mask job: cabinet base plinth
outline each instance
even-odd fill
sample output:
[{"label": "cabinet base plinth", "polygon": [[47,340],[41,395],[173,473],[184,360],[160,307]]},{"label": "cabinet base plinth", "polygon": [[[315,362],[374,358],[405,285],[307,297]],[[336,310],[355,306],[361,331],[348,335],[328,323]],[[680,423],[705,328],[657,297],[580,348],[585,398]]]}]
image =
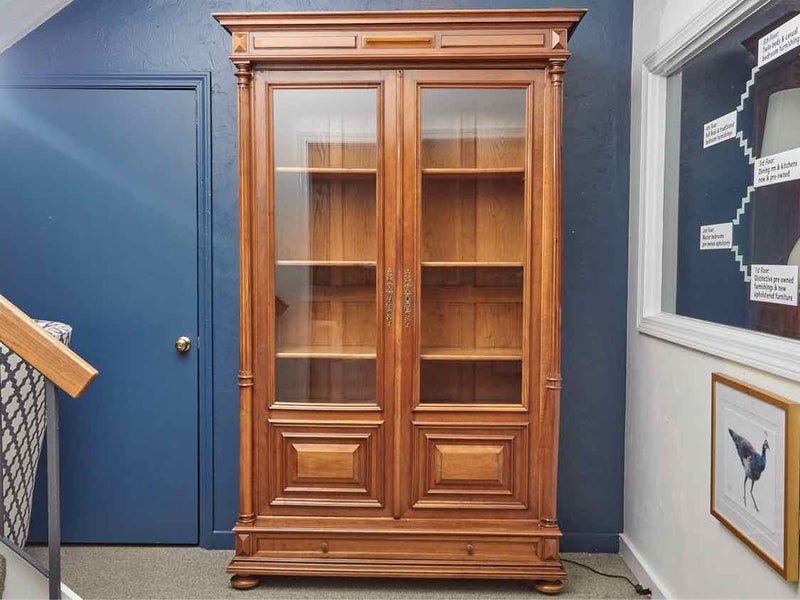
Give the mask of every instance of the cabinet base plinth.
[{"label": "cabinet base plinth", "polygon": [[561,592],[566,574],[559,557],[558,544],[561,533],[558,528],[543,528],[535,524],[515,524],[498,521],[473,522],[466,524],[449,523],[453,529],[445,528],[440,520],[438,530],[431,531],[417,522],[381,520],[354,522],[333,521],[312,527],[295,518],[262,519],[254,525],[237,524],[234,530],[238,539],[237,553],[228,567],[228,573],[242,578],[242,583],[248,585],[258,576],[297,576],[352,577],[510,579],[535,581],[537,589],[546,593]]},{"label": "cabinet base plinth", "polygon": [[546,581],[538,580],[534,582],[534,587],[538,592],[549,595],[554,595],[559,594],[564,590],[564,586],[562,581]]},{"label": "cabinet base plinth", "polygon": [[235,558],[228,567],[228,573],[243,573],[232,578],[232,585],[238,589],[250,589],[236,584],[237,576],[242,583],[254,581],[249,587],[258,586],[258,576],[302,576],[378,578],[454,578],[534,580],[536,589],[545,593],[556,594],[563,589],[562,580],[567,576],[561,565],[547,566],[518,566],[506,565],[405,563],[376,561],[285,561],[253,560],[249,558]]},{"label": "cabinet base plinth", "polygon": [[252,589],[258,586],[261,578],[250,575],[242,575],[236,574],[231,577],[231,586],[236,589],[243,590],[247,590]]},{"label": "cabinet base plinth", "polygon": [[[235,558],[227,569],[229,573],[243,572],[256,573],[261,576],[300,576],[386,578],[449,578],[533,580],[537,589],[544,584],[563,586],[560,580],[566,577],[562,567],[527,567],[484,565],[414,564],[399,564],[364,562],[335,563],[307,562],[240,561]],[[540,581],[547,577],[549,581]],[[245,576],[248,580],[253,576]]]}]

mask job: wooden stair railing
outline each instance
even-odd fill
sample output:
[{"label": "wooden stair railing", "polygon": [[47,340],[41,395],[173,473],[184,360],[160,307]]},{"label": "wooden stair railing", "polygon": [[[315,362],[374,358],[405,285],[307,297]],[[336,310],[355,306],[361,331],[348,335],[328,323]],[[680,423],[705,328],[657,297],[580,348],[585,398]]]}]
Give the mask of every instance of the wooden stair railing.
[{"label": "wooden stair railing", "polygon": [[41,373],[58,387],[74,398],[80,396],[86,388],[98,375],[98,371],[73,351],[43,330],[37,323],[0,294],[0,343],[3,343]]},{"label": "wooden stair railing", "polygon": [[[98,374],[96,369],[64,344],[54,338],[16,306],[0,294],[0,341],[45,377],[48,500],[48,569],[43,569],[21,549],[17,550],[48,577],[49,597],[56,600],[61,599],[61,570],[60,549],[61,543],[60,500],[59,411],[56,386],[74,398],[81,395]],[[5,536],[0,520],[0,538]],[[0,489],[2,486],[2,474],[0,470]],[[4,497],[0,492],[0,502],[4,502]]]}]

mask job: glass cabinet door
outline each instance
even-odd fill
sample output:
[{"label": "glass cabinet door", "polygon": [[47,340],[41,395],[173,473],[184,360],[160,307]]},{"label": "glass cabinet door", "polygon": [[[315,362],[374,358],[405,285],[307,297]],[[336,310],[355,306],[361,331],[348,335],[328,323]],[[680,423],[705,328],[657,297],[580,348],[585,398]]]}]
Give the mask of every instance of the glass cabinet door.
[{"label": "glass cabinet door", "polygon": [[290,86],[272,88],[271,96],[275,282],[275,403],[371,405],[378,403],[377,382],[379,299],[380,214],[381,154],[378,143],[380,132],[380,89],[373,86],[333,87]]},{"label": "glass cabinet door", "polygon": [[527,87],[438,85],[433,83],[418,87],[418,145],[416,165],[417,194],[416,213],[419,230],[417,257],[419,270],[418,379],[418,405],[520,405],[523,400],[524,330],[527,322],[524,309],[526,272],[529,250],[526,224],[531,219],[526,190],[527,154]]}]

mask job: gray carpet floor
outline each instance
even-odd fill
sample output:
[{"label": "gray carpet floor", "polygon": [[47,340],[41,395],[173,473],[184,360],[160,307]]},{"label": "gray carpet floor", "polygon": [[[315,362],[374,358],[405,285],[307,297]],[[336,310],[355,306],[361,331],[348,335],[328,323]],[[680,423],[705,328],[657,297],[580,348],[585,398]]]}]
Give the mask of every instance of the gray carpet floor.
[{"label": "gray carpet floor", "polygon": [[[62,580],[85,599],[120,599],[124,598],[195,599],[237,598],[241,600],[268,598],[275,600],[316,599],[366,600],[415,599],[476,599],[484,600],[540,597],[529,582],[513,581],[301,578],[264,578],[258,588],[244,592],[231,589],[225,570],[233,552],[186,547],[120,546],[68,546],[63,548],[62,563]],[[568,575],[564,592],[558,598],[639,598],[629,584],[623,580],[601,577],[579,566],[565,564]],[[611,554],[565,554],[564,558],[580,561],[605,572],[633,577],[619,556]],[[39,547],[31,549],[36,556],[46,556],[46,548]]]}]

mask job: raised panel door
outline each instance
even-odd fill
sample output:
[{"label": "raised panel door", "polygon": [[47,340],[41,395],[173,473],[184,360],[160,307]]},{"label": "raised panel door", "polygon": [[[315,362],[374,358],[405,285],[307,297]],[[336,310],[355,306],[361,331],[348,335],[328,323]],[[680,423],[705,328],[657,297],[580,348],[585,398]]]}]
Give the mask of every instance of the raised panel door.
[{"label": "raised panel door", "polygon": [[410,516],[533,518],[537,502],[534,492],[536,419],[531,416],[539,401],[538,299],[538,213],[541,209],[541,106],[534,102],[543,80],[536,71],[405,71],[404,75],[403,338],[403,363],[401,445],[410,458],[403,471],[403,513]]},{"label": "raised panel door", "polygon": [[264,340],[255,353],[255,376],[264,375],[268,384],[256,391],[257,431],[258,514],[377,515],[389,512],[391,454],[394,389],[393,375],[395,330],[393,317],[395,154],[394,72],[263,72],[255,74],[255,191],[263,197],[253,233],[258,256],[255,281],[257,339]]}]

